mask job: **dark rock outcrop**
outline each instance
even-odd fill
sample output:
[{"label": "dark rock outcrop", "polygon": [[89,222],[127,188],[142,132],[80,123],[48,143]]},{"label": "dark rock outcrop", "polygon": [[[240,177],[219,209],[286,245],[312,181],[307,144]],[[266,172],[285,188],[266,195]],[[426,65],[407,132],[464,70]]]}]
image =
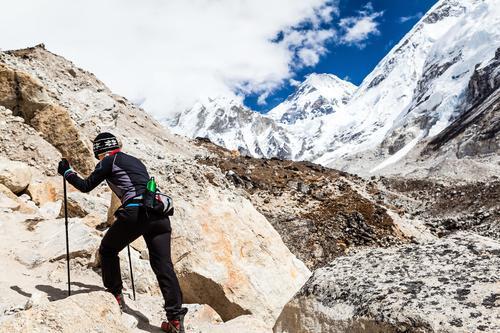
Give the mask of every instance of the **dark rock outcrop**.
[{"label": "dark rock outcrop", "polygon": [[500,267],[500,243],[490,239],[467,233],[458,233],[452,237],[440,239],[424,244],[363,251],[351,256],[339,258],[326,267],[318,269],[302,289],[286,307],[281,314],[274,329],[274,333],[344,333],[371,333],[489,332],[498,332],[500,328],[498,317],[500,306],[499,279]]},{"label": "dark rock outcrop", "polygon": [[497,153],[500,149],[500,69],[500,47],[494,57],[486,66],[476,69],[469,82],[466,94],[466,100],[464,105],[469,106],[457,119],[431,141],[424,152],[426,154],[432,151],[442,150],[444,146],[450,146],[454,148],[458,158],[471,157],[478,157],[490,154]]}]

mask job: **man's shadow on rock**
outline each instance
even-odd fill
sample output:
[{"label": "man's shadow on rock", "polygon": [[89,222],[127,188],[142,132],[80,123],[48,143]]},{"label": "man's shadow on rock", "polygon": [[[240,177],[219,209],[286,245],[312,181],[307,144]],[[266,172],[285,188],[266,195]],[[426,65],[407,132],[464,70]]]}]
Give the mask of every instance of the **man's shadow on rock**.
[{"label": "man's shadow on rock", "polygon": [[[68,297],[68,291],[57,288],[50,285],[36,285],[35,288],[47,294],[48,301],[55,301],[63,299]],[[87,293],[95,291],[102,291],[105,289],[98,286],[85,284],[80,282],[72,282],[71,286],[77,287],[79,289],[72,288],[71,295],[74,295],[83,293]],[[9,288],[16,292],[25,297],[29,298],[33,295],[25,291],[18,286],[14,285]]]},{"label": "man's shadow on rock", "polygon": [[[47,293],[49,301],[55,301],[63,299],[68,297],[68,291],[54,287],[50,285],[36,285],[35,288],[41,291]],[[94,285],[91,285],[79,282],[71,282],[71,286],[77,287],[79,289],[71,288],[71,295],[75,295],[84,293],[88,293],[96,291],[102,291],[106,290],[102,287]]]}]

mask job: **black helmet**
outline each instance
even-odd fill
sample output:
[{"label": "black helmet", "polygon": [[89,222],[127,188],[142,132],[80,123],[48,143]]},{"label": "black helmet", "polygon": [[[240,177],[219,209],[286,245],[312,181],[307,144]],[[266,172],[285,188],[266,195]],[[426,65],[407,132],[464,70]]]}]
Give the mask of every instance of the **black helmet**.
[{"label": "black helmet", "polygon": [[120,148],[117,138],[112,134],[107,132],[104,132],[97,135],[93,142],[93,149],[94,155],[97,159],[100,154]]}]

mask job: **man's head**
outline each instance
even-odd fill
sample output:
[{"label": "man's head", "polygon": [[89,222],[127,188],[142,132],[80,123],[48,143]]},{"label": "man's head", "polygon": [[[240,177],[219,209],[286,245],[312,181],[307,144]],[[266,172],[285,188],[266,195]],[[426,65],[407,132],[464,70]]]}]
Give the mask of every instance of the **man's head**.
[{"label": "man's head", "polygon": [[116,137],[112,133],[104,132],[97,135],[93,142],[93,148],[94,156],[98,159],[102,159],[106,153],[120,148],[120,145]]}]

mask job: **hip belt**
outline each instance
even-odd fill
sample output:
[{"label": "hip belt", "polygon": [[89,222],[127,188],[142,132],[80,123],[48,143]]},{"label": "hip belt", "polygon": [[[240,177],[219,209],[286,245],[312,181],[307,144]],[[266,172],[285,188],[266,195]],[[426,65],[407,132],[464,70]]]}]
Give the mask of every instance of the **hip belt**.
[{"label": "hip belt", "polygon": [[123,207],[136,207],[143,206],[143,197],[144,196],[140,195],[126,201],[122,206]]}]

